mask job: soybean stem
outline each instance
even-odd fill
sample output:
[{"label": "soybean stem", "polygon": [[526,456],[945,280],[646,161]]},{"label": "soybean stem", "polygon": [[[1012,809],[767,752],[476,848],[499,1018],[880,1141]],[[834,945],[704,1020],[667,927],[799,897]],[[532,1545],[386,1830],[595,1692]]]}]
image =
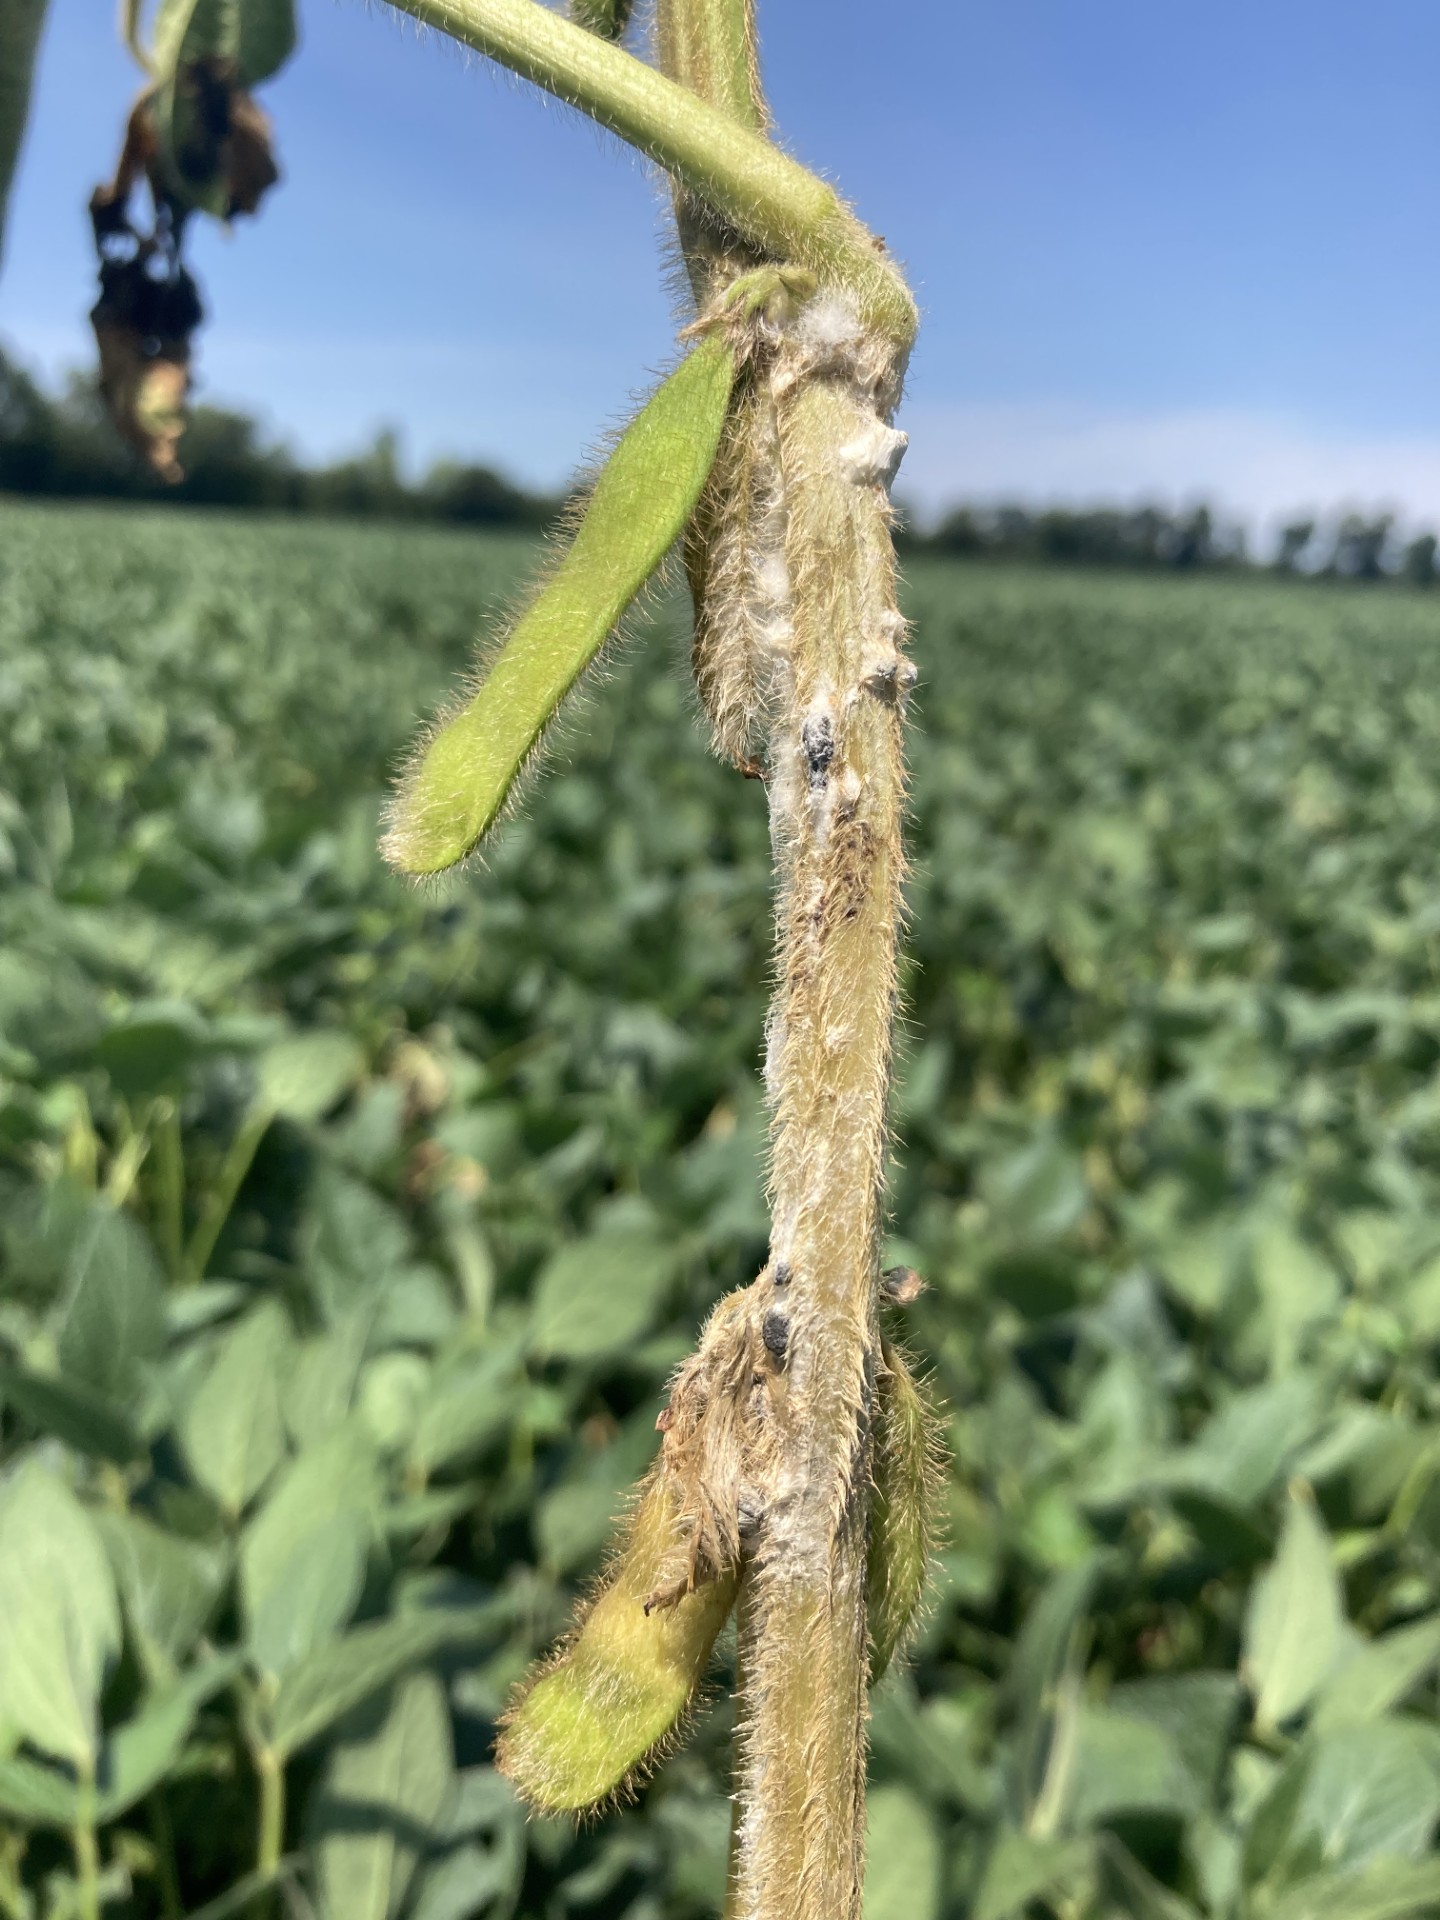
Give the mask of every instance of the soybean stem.
[{"label": "soybean stem", "polygon": [[915,307],[899,274],[829,186],[752,130],[634,57],[531,0],[390,0],[390,4],[510,68],[607,127],[655,161],[763,253],[810,268],[822,282],[844,286],[853,296],[866,322],[903,352],[914,338]]},{"label": "soybean stem", "polygon": [[183,1278],[193,1284],[203,1279],[217,1241],[272,1117],[269,1105],[257,1102],[247,1113],[225,1157],[218,1180],[206,1199],[186,1253],[183,1265]]},{"label": "soybean stem", "polygon": [[182,1920],[183,1906],[180,1894],[175,1857],[174,1834],[162,1788],[157,1787],[148,1797],[147,1804],[152,1835],[156,1851],[156,1870],[164,1920]]},{"label": "soybean stem", "polygon": [[88,1762],[78,1769],[76,1815],[72,1838],[78,1888],[78,1913],[81,1920],[100,1920],[99,1886],[99,1855],[95,1821],[96,1799],[93,1765]]},{"label": "soybean stem", "polygon": [[[256,1871],[268,1888],[276,1877],[280,1862],[285,1820],[285,1782],[283,1760],[272,1748],[265,1746],[257,1750],[255,1756],[260,1792],[260,1804]],[[267,1891],[262,1900],[262,1910],[270,1908],[271,1898]]]}]

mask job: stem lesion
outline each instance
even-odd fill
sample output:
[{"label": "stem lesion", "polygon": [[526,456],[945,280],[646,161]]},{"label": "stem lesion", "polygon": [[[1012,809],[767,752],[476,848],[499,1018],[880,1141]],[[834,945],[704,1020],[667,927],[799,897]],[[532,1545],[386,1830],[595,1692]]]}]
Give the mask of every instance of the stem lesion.
[{"label": "stem lesion", "polygon": [[865,1592],[878,1339],[878,1259],[902,877],[904,627],[897,610],[887,485],[893,454],[894,366],[853,316],[804,310],[776,351],[767,382],[774,411],[781,550],[758,561],[786,584],[787,617],[770,624],[769,791],[777,877],[777,986],[765,1063],[772,1105],[772,1259],[786,1269],[791,1374],[765,1519],[748,1572],[738,1797],[743,1813],[731,1907],[737,1920],[766,1920],[782,1911],[803,1920],[858,1913],[863,1875],[864,1722],[868,1658]]}]

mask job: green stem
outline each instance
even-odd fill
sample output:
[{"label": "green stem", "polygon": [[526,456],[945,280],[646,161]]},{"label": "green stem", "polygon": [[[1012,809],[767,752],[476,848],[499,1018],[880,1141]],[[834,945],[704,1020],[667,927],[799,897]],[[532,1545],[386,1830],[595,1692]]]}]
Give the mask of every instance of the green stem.
[{"label": "green stem", "polygon": [[218,1181],[206,1199],[184,1258],[183,1268],[185,1281],[193,1285],[203,1279],[216,1243],[272,1117],[270,1106],[256,1103],[248,1112],[226,1155]]},{"label": "green stem", "polygon": [[872,237],[846,209],[831,188],[760,136],[652,68],[531,0],[390,0],[391,5],[501,63],[585,113],[651,158],[767,255],[807,267],[822,281],[851,293],[865,322],[903,353],[914,338],[918,316],[905,284]]},{"label": "green stem", "polygon": [[153,73],[153,65],[143,42],[141,34],[141,17],[143,9],[143,0],[122,0],[121,11],[121,32],[124,43],[134,59],[147,74]]},{"label": "green stem", "polygon": [[149,1821],[156,1852],[156,1870],[164,1920],[182,1920],[183,1910],[175,1859],[174,1834],[162,1789],[157,1788],[147,1798]]},{"label": "green stem", "polygon": [[282,1851],[285,1816],[285,1782],[283,1762],[279,1754],[269,1747],[261,1747],[255,1755],[260,1791],[260,1804],[256,1872],[269,1884],[277,1875]]},{"label": "green stem", "polygon": [[183,1222],[184,1202],[183,1147],[178,1100],[166,1098],[157,1103],[153,1123],[155,1147],[157,1237],[170,1275],[175,1282],[183,1279]]},{"label": "green stem", "polygon": [[[769,119],[760,86],[753,0],[655,0],[655,38],[660,71],[740,125],[763,135]],[[673,195],[678,235],[697,310],[705,311],[725,284],[759,264],[760,256],[704,203],[677,183]]]},{"label": "green stem", "polygon": [[765,134],[768,117],[759,81],[754,9],[751,0],[656,0],[656,36],[660,70],[739,125],[759,134]]},{"label": "green stem", "polygon": [[95,1820],[96,1797],[93,1766],[87,1763],[78,1769],[76,1821],[71,1834],[78,1886],[78,1920],[100,1920],[99,1877],[99,1854]]}]

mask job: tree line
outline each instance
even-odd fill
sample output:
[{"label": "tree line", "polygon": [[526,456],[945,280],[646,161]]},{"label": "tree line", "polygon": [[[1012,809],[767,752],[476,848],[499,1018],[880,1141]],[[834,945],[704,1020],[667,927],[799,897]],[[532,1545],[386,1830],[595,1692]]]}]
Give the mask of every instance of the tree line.
[{"label": "tree line", "polygon": [[304,465],[282,444],[266,438],[258,422],[243,412],[205,405],[194,407],[180,448],[185,477],[169,485],[158,478],[121,440],[104,409],[94,377],[73,373],[58,394],[52,396],[0,349],[0,495],[166,502],[279,512],[426,520],[463,525],[525,528],[545,526],[556,516],[562,502],[521,489],[486,465],[438,461],[417,481],[408,481],[399,469],[397,435],[386,430],[360,455],[330,464]]},{"label": "tree line", "polygon": [[[442,460],[413,482],[400,471],[395,433],[382,431],[369,449],[344,461],[306,466],[243,412],[203,404],[194,408],[182,445],[183,480],[166,486],[121,441],[105,413],[94,377],[73,373],[58,394],[49,394],[0,348],[0,495],[180,502],[243,509],[429,521],[458,525],[537,528],[550,524],[564,505],[560,498],[527,491],[484,464]],[[1066,508],[1002,505],[956,507],[927,529],[901,518],[900,544],[910,551],[1005,561],[1161,571],[1268,569],[1284,573],[1374,581],[1399,578],[1427,587],[1440,581],[1436,535],[1426,530],[1403,539],[1391,515],[1298,519],[1283,528],[1276,554],[1264,561],[1251,552],[1243,527],[1218,518],[1204,505],[1175,514],[1158,508]]]},{"label": "tree line", "polygon": [[1176,514],[1153,507],[1080,509],[1004,505],[981,508],[963,506],[950,511],[930,531],[909,536],[912,547],[953,555],[1061,564],[1160,570],[1267,568],[1277,572],[1368,581],[1401,578],[1423,586],[1440,581],[1436,534],[1427,530],[1402,539],[1393,515],[1339,514],[1328,520],[1303,517],[1283,527],[1275,556],[1265,561],[1251,553],[1244,528],[1218,520],[1206,505]]}]

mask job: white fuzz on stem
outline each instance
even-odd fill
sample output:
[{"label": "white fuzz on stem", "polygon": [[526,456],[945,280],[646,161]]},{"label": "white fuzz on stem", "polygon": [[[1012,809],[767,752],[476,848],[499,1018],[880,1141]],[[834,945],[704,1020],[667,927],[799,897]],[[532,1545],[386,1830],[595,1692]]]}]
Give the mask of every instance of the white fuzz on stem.
[{"label": "white fuzz on stem", "polygon": [[867,1650],[865,1600],[872,1417],[878,1356],[878,1263],[902,878],[904,627],[896,608],[888,483],[903,443],[887,424],[896,386],[891,360],[840,299],[815,300],[782,335],[765,379],[774,413],[781,551],[753,542],[754,570],[774,602],[783,558],[785,617],[762,644],[769,713],[769,788],[777,877],[777,985],[768,1034],[767,1079],[772,1105],[772,1290],[785,1327],[784,1392],[772,1396],[761,1513],[742,1583],[740,1741],[735,1790],[740,1813],[727,1910],[738,1920],[850,1920],[861,1911]]}]

